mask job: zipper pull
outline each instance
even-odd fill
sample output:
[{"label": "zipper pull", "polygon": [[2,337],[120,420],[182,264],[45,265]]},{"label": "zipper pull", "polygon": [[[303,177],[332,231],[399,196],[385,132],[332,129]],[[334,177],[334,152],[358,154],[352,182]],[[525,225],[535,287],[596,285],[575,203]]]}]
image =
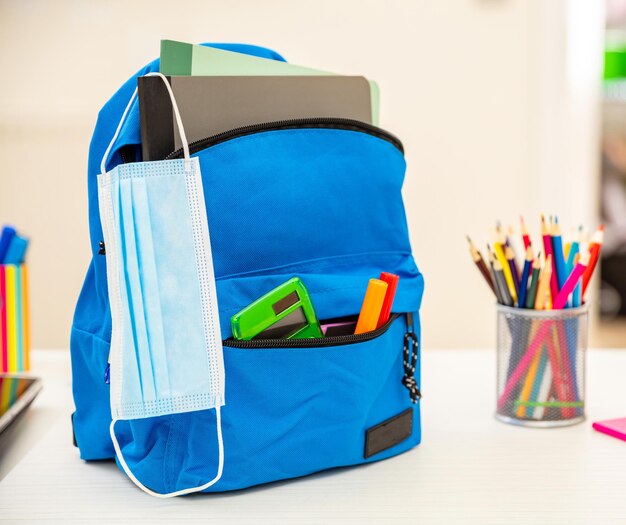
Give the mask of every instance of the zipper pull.
[{"label": "zipper pull", "polygon": [[105,255],[106,253],[105,245],[104,241],[100,241],[99,244],[99,248],[98,255]]},{"label": "zipper pull", "polygon": [[407,325],[407,330],[404,336],[403,355],[403,359],[404,375],[402,379],[402,384],[407,388],[412,403],[416,404],[421,398],[421,393],[419,388],[415,379],[415,371],[419,354],[419,344],[418,339],[413,330],[413,318],[412,313],[407,313],[406,317]]}]

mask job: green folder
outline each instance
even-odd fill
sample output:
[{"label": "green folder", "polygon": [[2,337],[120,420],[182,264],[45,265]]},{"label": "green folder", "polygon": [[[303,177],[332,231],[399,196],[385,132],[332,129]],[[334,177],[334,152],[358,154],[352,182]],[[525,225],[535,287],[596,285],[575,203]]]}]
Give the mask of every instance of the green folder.
[{"label": "green folder", "polygon": [[[327,76],[336,74],[279,61],[203,46],[169,40],[161,40],[160,72],[167,76],[272,76]],[[370,91],[372,115],[372,124],[379,125],[379,88],[375,81],[368,80],[370,87]]]}]

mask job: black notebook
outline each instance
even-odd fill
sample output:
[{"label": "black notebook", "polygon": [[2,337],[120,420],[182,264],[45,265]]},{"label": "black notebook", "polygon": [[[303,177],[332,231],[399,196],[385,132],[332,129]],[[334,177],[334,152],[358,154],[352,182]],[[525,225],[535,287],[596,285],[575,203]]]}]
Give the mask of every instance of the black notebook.
[{"label": "black notebook", "polygon": [[[187,138],[189,143],[226,131],[243,126],[289,119],[313,117],[329,117],[353,119],[368,123],[372,123],[370,85],[366,78],[357,76],[168,76],[179,109]],[[161,78],[154,76],[138,77],[138,89],[143,160],[161,160],[174,151],[182,147],[179,134],[175,124],[171,102],[166,87]]]}]

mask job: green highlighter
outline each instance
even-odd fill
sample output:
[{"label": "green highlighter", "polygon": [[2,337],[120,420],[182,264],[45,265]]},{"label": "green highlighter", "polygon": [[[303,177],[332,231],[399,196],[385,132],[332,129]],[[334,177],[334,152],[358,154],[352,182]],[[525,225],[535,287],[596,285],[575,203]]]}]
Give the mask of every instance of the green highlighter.
[{"label": "green highlighter", "polygon": [[264,295],[240,311],[231,318],[231,324],[233,337],[239,340],[262,339],[277,339],[282,338],[291,339],[314,338],[323,337],[319,323],[308,292],[302,281],[297,277],[293,277]]}]

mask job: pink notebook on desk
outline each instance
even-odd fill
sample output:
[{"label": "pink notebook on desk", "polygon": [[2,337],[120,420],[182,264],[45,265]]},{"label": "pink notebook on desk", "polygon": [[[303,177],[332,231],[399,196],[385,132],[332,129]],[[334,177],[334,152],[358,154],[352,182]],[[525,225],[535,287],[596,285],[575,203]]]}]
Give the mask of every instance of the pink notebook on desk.
[{"label": "pink notebook on desk", "polygon": [[593,423],[592,427],[597,431],[602,432],[618,439],[626,441],[626,417],[624,418],[620,418],[601,421]]}]

